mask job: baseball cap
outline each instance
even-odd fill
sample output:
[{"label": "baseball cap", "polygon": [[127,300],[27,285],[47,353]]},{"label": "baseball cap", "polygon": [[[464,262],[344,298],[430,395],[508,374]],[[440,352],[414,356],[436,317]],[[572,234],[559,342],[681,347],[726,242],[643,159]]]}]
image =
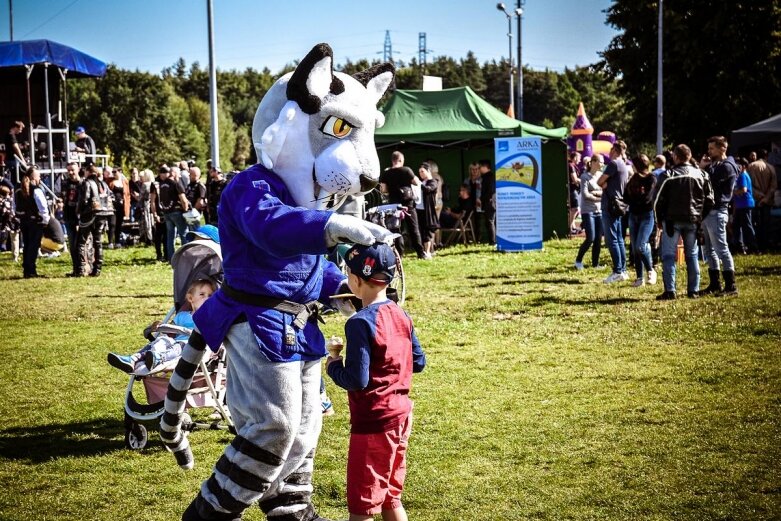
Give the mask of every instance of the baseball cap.
[{"label": "baseball cap", "polygon": [[187,233],[187,239],[189,240],[202,239],[211,240],[219,244],[220,242],[218,228],[212,225],[203,225],[198,228]]},{"label": "baseball cap", "polygon": [[75,130],[76,135],[77,134],[86,132],[85,131],[85,128],[82,126],[78,126]]},{"label": "baseball cap", "polygon": [[345,261],[351,272],[364,280],[387,284],[393,279],[396,269],[396,256],[390,246],[384,243],[379,242],[369,246],[361,245],[357,244],[351,247],[345,255]]}]

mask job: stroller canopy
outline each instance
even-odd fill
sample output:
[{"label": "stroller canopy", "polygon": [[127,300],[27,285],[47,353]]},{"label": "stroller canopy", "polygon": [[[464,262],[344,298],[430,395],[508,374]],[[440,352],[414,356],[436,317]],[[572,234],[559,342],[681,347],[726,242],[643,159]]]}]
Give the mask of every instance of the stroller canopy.
[{"label": "stroller canopy", "polygon": [[220,245],[210,240],[203,240],[199,239],[190,242],[180,247],[173,255],[171,262],[174,271],[173,282],[173,294],[175,307],[178,311],[184,302],[188,289],[193,282],[200,279],[211,279],[219,286],[222,282],[223,278],[222,261]]}]

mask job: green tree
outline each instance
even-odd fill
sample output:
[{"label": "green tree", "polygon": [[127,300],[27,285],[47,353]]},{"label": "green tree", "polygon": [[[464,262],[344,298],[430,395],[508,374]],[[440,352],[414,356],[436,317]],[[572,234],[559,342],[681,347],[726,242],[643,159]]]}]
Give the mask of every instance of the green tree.
[{"label": "green tree", "polygon": [[[667,142],[685,142],[699,149],[704,148],[707,137],[715,134],[728,135],[730,131],[776,113],[781,103],[781,4],[776,0],[740,0],[727,3],[702,0],[682,0],[664,3],[663,21],[664,29],[664,128]],[[620,91],[633,109],[631,117],[633,134],[640,140],[655,141],[657,88],[656,79],[658,16],[658,2],[651,0],[616,0],[607,11],[607,23],[622,31],[602,54],[608,71],[620,79]]]}]

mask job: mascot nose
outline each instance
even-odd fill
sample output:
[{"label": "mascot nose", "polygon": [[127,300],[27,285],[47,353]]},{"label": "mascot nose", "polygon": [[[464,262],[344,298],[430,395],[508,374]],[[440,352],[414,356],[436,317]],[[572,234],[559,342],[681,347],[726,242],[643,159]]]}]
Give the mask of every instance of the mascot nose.
[{"label": "mascot nose", "polygon": [[378,180],[370,177],[364,174],[359,174],[360,185],[360,189],[364,192],[368,192],[374,189],[378,184]]}]

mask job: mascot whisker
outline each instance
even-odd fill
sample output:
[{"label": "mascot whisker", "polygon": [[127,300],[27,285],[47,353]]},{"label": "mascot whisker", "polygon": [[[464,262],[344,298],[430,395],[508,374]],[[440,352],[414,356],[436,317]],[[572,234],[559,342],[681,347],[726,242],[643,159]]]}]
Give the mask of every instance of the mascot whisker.
[{"label": "mascot whisker", "polygon": [[253,141],[260,162],[235,176],[223,192],[218,212],[225,283],[194,315],[195,328],[170,381],[161,424],[161,437],[182,468],[193,468],[194,462],[187,437],[180,429],[186,394],[195,371],[207,348],[216,350],[223,344],[228,352],[227,400],[237,433],[181,519],[186,520],[240,520],[243,511],[256,502],[270,521],[321,521],[311,502],[313,459],[322,423],[320,396],[320,359],[326,355],[325,342],[316,320],[321,303],[343,308],[344,302],[329,297],[347,291],[343,274],[323,255],[340,241],[367,244],[387,240],[389,231],[374,224],[332,212],[346,196],[365,193],[377,186],[380,170],[372,135],[385,122],[376,105],[393,80],[393,65],[380,64],[354,76],[333,71],[333,54],[328,44],[315,45],[294,71],[278,79],[261,101],[253,123]]}]

